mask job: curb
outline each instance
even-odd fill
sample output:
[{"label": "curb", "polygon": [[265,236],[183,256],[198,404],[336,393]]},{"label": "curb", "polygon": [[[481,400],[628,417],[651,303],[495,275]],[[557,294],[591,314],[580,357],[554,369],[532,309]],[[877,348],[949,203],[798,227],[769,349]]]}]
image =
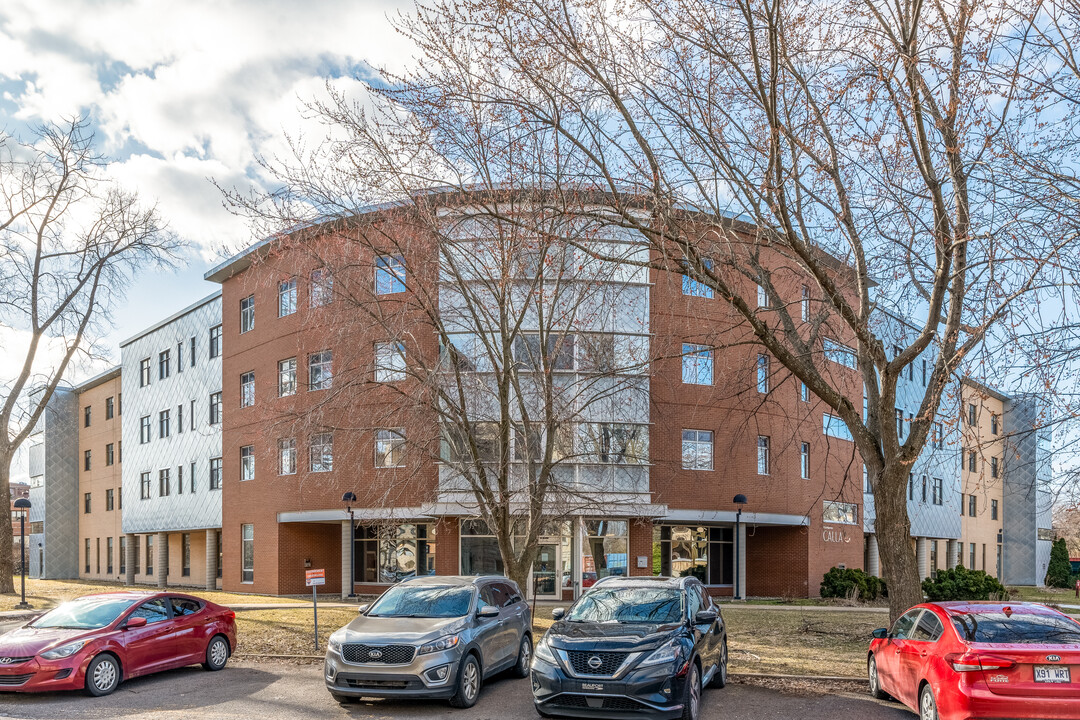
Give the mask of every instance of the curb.
[{"label": "curb", "polygon": [[824,676],[802,675],[774,674],[750,673],[729,672],[728,678],[759,678],[785,680],[820,681],[831,682],[852,682],[867,683],[868,681],[866,677],[844,676]]}]

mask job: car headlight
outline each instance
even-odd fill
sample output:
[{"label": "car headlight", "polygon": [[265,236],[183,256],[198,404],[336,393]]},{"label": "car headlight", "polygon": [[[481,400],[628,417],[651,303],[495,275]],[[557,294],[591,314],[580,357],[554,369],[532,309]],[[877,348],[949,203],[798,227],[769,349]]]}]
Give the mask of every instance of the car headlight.
[{"label": "car headlight", "polygon": [[57,659],[70,657],[83,648],[90,640],[79,640],[52,649],[41,653],[42,657],[48,659]]},{"label": "car headlight", "polygon": [[418,654],[426,654],[438,652],[450,649],[457,646],[459,639],[459,635],[449,635],[440,638],[430,643],[425,644],[420,647]]},{"label": "car headlight", "polygon": [[640,663],[640,666],[646,666],[662,664],[675,664],[681,659],[682,647],[677,641],[673,640],[665,644],[655,650]]},{"label": "car headlight", "polygon": [[557,661],[552,651],[547,636],[540,641],[535,648],[534,655],[536,659],[542,660],[552,665],[557,665]]},{"label": "car headlight", "polygon": [[336,637],[331,635],[327,643],[329,651],[340,654],[342,649],[342,641],[340,637]]}]

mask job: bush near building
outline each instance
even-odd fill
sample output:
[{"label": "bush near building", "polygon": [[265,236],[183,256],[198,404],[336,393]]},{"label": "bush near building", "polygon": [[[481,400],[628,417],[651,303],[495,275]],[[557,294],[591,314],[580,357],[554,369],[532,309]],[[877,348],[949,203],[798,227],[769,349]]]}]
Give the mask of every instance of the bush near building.
[{"label": "bush near building", "polygon": [[1072,571],[1067,544],[1064,538],[1058,538],[1053,544],[1048,565],[1045,581],[1047,586],[1059,588],[1067,588],[1072,586]]},{"label": "bush near building", "polygon": [[982,571],[967,570],[962,564],[953,569],[938,571],[937,578],[926,578],[922,584],[923,591],[929,601],[974,600],[990,600],[992,596],[1005,596],[1007,590],[996,578]]},{"label": "bush near building", "polygon": [[870,575],[858,568],[842,568],[833,567],[824,575],[820,590],[821,598],[845,598],[869,601],[888,596],[884,580],[876,576]]}]

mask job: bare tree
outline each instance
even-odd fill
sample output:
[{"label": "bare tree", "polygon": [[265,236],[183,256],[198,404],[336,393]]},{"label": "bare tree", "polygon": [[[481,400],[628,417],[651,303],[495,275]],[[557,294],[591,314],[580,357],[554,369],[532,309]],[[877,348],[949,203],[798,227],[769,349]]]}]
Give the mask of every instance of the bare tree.
[{"label": "bare tree", "polygon": [[[8,497],[12,461],[19,446],[32,433],[48,402],[77,355],[93,356],[93,342],[132,274],[150,265],[172,262],[179,244],[165,228],[155,208],[142,206],[136,195],[123,191],[105,178],[103,161],[94,152],[93,135],[82,117],[60,124],[40,127],[31,141],[24,143],[8,136],[0,137],[0,328],[7,341],[26,348],[15,376],[0,380],[0,495]],[[0,529],[0,558],[11,556],[12,535],[10,514],[5,513]],[[0,593],[14,592],[11,564],[0,562]]]}]

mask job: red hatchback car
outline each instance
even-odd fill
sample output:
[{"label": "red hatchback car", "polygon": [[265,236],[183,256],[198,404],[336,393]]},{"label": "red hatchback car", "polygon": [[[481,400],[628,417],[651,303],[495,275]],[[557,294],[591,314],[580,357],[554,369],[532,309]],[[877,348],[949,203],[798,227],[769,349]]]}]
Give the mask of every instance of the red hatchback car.
[{"label": "red hatchback car", "polygon": [[200,663],[208,670],[221,670],[236,647],[235,612],[197,597],[174,593],[119,592],[86,596],[63,604],[17,629],[0,636],[0,691],[27,692],[82,689],[95,697],[113,692],[122,680],[159,671]]},{"label": "red hatchback car", "polygon": [[918,712],[921,720],[965,720],[972,718],[1001,718],[1080,719],[1080,623],[1067,615],[1040,604],[1028,603],[940,602],[917,605],[898,619],[892,628],[875,630],[868,657],[868,669],[871,692],[880,700],[891,696]]}]

